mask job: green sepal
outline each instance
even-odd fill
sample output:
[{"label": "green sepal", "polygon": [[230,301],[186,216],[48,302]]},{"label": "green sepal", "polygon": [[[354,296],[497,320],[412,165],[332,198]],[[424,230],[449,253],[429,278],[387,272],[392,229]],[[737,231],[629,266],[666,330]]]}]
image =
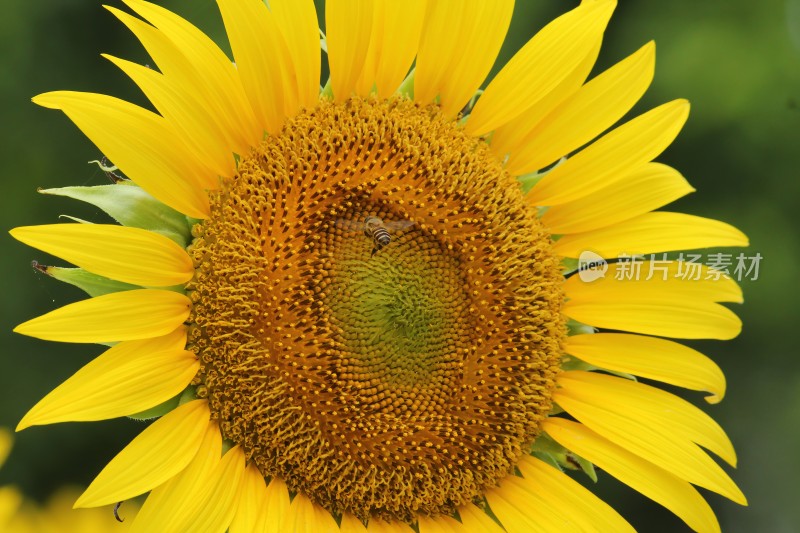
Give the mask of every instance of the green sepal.
[{"label": "green sepal", "polygon": [[473,500],[473,503],[489,516],[489,517],[499,525],[501,525],[501,522],[489,505],[485,497],[481,497],[478,501]]},{"label": "green sepal", "polygon": [[223,439],[222,444],[222,455],[225,455],[229,450],[235,446],[235,443],[232,441],[227,439]]},{"label": "green sepal", "polygon": [[607,369],[603,368],[602,370],[607,373],[614,375],[621,378],[633,381],[637,381],[638,383],[638,378],[634,375],[628,373],[617,371]]},{"label": "green sepal", "polygon": [[[555,163],[543,170],[536,171],[525,175],[518,176],[517,179],[521,184],[523,193],[526,194],[547,174],[568,160],[566,157],[563,157]],[[540,217],[545,211],[540,211]]]},{"label": "green sepal", "polygon": [[[483,94],[484,90],[479,88],[473,95],[465,106],[461,111],[461,117],[459,121],[459,125],[464,125],[468,120],[477,100],[479,96]],[[491,144],[491,139],[494,135],[494,131],[482,136],[481,135],[481,139],[488,144]]]},{"label": "green sepal", "polygon": [[568,336],[583,334],[591,334],[596,333],[596,329],[592,326],[584,324],[573,319],[567,321]]},{"label": "green sepal", "polygon": [[478,89],[473,95],[469,101],[466,107],[466,109],[468,113],[472,111],[479,97],[483,94],[484,90],[482,89]]},{"label": "green sepal", "polygon": [[325,85],[320,92],[320,99],[333,100],[333,96],[334,98],[330,76]]},{"label": "green sepal", "polygon": [[158,405],[144,411],[127,416],[129,418],[141,421],[145,421],[161,417],[179,406],[180,399],[183,391],[174,397]]},{"label": "green sepal", "polygon": [[579,464],[581,470],[596,484],[598,480],[596,471],[593,463],[569,451],[569,458],[575,461]]},{"label": "green sepal", "polygon": [[320,40],[320,46],[321,50],[327,54],[328,53],[327,38],[324,32],[320,29],[319,28]]},{"label": "green sepal", "polygon": [[537,172],[526,174],[526,175],[517,176],[517,181],[520,183],[523,194],[528,194],[533,187],[543,178],[544,174],[540,174]]},{"label": "green sepal", "polygon": [[193,218],[187,216],[186,218],[187,224],[190,229],[190,234],[191,236],[191,231],[194,226],[202,222],[202,219]]},{"label": "green sepal", "polygon": [[68,268],[52,266],[45,266],[34,262],[33,267],[45,274],[58,280],[75,286],[87,293],[90,297],[95,297],[117,292],[142,288],[139,286],[117,281],[92,273],[80,268]]},{"label": "green sepal", "polygon": [[566,469],[583,471],[593,482],[597,483],[597,475],[593,463],[590,462],[567,449],[552,439],[549,435],[544,434],[537,437],[531,449],[531,453],[562,470]]},{"label": "green sepal", "polygon": [[189,402],[196,400],[198,397],[196,391],[196,387],[190,385],[179,395],[179,399],[178,406],[182,405]]},{"label": "green sepal", "polygon": [[555,460],[551,454],[544,452],[532,452],[533,456],[552,466],[560,471],[563,471],[563,469],[559,463]]},{"label": "green sepal", "polygon": [[574,258],[565,258],[561,260],[562,274],[566,275],[570,273],[575,272],[579,269],[579,260]]},{"label": "green sepal", "polygon": [[414,94],[415,68],[410,72],[395,93],[412,100],[414,99]]},{"label": "green sepal", "polygon": [[562,358],[561,369],[565,371],[573,371],[577,370],[584,371],[595,371],[600,370],[606,373],[632,381],[638,381],[637,377],[631,374],[619,371],[612,370],[590,364],[582,360],[570,355],[564,355]]},{"label": "green sepal", "polygon": [[536,438],[530,449],[530,453],[545,453],[555,455],[565,452],[565,448],[552,439],[548,434],[543,433],[536,437]]},{"label": "green sepal", "polygon": [[562,358],[561,369],[565,371],[573,371],[577,370],[586,371],[592,371],[597,369],[598,367],[589,364],[577,358],[570,355],[564,355]]},{"label": "green sepal", "polygon": [[185,248],[191,238],[191,227],[186,216],[157,200],[144,190],[129,181],[125,181],[115,184],[92,186],[77,186],[39,190],[40,193],[72,198],[92,204],[105,212],[122,225],[149,230],[166,236]]}]

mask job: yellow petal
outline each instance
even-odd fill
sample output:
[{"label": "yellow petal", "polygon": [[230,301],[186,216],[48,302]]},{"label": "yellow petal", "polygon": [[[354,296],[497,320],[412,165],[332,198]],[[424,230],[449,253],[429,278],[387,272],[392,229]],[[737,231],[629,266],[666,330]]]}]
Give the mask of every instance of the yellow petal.
[{"label": "yellow petal", "polygon": [[590,364],[609,370],[627,373],[646,378],[693,390],[706,391],[713,393],[705,399],[710,403],[718,403],[724,397],[726,386],[725,377],[720,368],[709,358],[697,351],[681,344],[658,338],[615,333],[599,333],[569,336],[564,345],[564,351]]},{"label": "yellow petal", "polygon": [[0,430],[0,467],[4,464],[10,452],[12,445],[13,441],[12,434],[7,428],[3,427]]},{"label": "yellow petal", "polygon": [[419,533],[452,533],[461,532],[468,533],[469,530],[465,529],[461,523],[448,516],[441,515],[434,517],[420,516],[418,519],[418,523]]},{"label": "yellow petal", "polygon": [[326,510],[322,507],[314,504],[314,509],[316,517],[316,528],[308,530],[308,533],[314,532],[339,533],[339,528],[333,516]]},{"label": "yellow petal", "polygon": [[375,518],[371,518],[368,524],[367,530],[371,533],[408,533],[414,531],[411,527],[404,523],[396,521],[389,522]]},{"label": "yellow petal", "polygon": [[129,7],[162,32],[186,58],[191,67],[197,71],[200,81],[197,87],[191,87],[191,91],[200,91],[210,105],[221,124],[225,135],[232,144],[233,151],[238,154],[246,154],[249,148],[258,144],[262,139],[263,131],[259,126],[241,83],[237,70],[231,61],[216,45],[213,41],[190,23],[164,8],[141,0],[124,0]]},{"label": "yellow petal", "polygon": [[730,478],[697,444],[706,447],[730,463],[735,464],[735,453],[726,435],[712,419],[687,402],[664,391],[625,379],[588,372],[570,371],[560,375],[558,379],[559,388],[554,392],[553,400],[571,415],[588,427],[616,444],[687,481],[718,493],[738,503],[745,504],[746,499]]},{"label": "yellow petal", "polygon": [[263,476],[253,462],[245,468],[243,476],[238,506],[230,526],[230,533],[264,533],[266,524],[266,515],[264,508],[267,498],[267,487]]},{"label": "yellow petal", "polygon": [[614,124],[637,102],[649,85],[653,77],[655,58],[655,44],[650,42],[635,53],[593,79],[541,121],[529,134],[521,149],[512,153],[506,169],[513,174],[523,173],[543,168],[563,157],[585,144]]},{"label": "yellow petal", "polygon": [[189,316],[190,300],[182,294],[170,291],[151,289],[141,289],[108,294],[70,304],[28,321],[16,327],[14,332],[42,339],[62,342],[101,343],[141,339],[165,335],[175,330]]},{"label": "yellow petal", "polygon": [[373,19],[373,0],[328,0],[325,5],[326,30],[331,82],[331,86],[336,102],[342,102],[350,97],[354,91],[365,61],[370,43]]},{"label": "yellow petal", "polygon": [[582,85],[593,68],[600,51],[603,37],[598,36],[596,44],[582,61],[576,64],[572,71],[557,85],[524,112],[495,130],[491,138],[491,148],[501,161],[505,161],[510,154],[522,149],[530,132],[534,130],[544,117],[548,115],[562,102],[576,93]]},{"label": "yellow petal", "polygon": [[184,531],[201,531],[209,533],[225,533],[232,521],[238,505],[241,488],[241,483],[245,469],[245,457],[241,447],[237,445],[231,449],[222,457],[204,488],[204,496],[196,501],[196,506],[194,512],[189,514],[191,519],[180,528]]},{"label": "yellow petal", "polygon": [[683,520],[696,532],[720,532],[719,525],[712,509],[699,493],[687,482],[618,446],[578,423],[561,418],[550,417],[543,423],[543,428],[554,440],[585,459],[590,461],[635,490],[650,498],[673,512]]},{"label": "yellow petal", "polygon": [[100,473],[76,502],[74,507],[96,507],[125,500],[139,495],[160,485],[182,471],[196,455],[200,446],[210,415],[206,400],[196,400],[178,407],[149,426],[113,459]]},{"label": "yellow petal", "polygon": [[468,504],[458,508],[462,523],[466,532],[480,531],[486,533],[504,533],[502,528],[483,510],[472,504]]},{"label": "yellow petal", "polygon": [[437,97],[445,115],[452,116],[459,112],[481,85],[493,65],[509,26],[514,4],[513,0],[494,0],[490,2],[475,2],[465,3],[461,0],[437,0],[429,2],[419,46],[415,74],[414,99],[424,105],[434,101]]},{"label": "yellow petal", "polygon": [[[197,137],[198,146],[189,146],[193,155],[204,149],[210,149],[211,153],[201,157],[200,161],[210,159],[217,161],[209,169],[223,169],[222,176],[229,175],[230,162],[239,142],[238,135],[231,132],[231,118],[225,115],[229,110],[226,103],[220,103],[204,79],[202,74],[168,36],[156,28],[129,14],[109,6],[104,6],[125,25],[139,40],[163,74],[158,85],[164,86],[158,91],[145,81],[153,75],[131,67],[129,63],[114,61],[131,76],[139,73],[135,82],[141,82],[150,90],[145,93],[157,100],[153,103],[163,113],[170,119],[172,128],[182,133],[185,141],[190,142]],[[210,183],[207,187],[214,189],[219,186],[217,172],[210,172],[208,176],[199,176],[203,183]],[[172,98],[183,101],[173,103]],[[192,87],[188,93],[186,87]],[[178,123],[179,119],[187,122]]]},{"label": "yellow petal", "polygon": [[103,224],[56,224],[14,228],[9,233],[16,239],[28,245],[61,258],[81,268],[117,281],[145,286],[170,286],[184,283],[193,277],[194,271],[192,262],[185,250],[165,236],[138,228]]},{"label": "yellow petal", "polygon": [[500,487],[487,492],[486,497],[492,510],[509,533],[539,531],[551,533],[573,531],[632,531],[631,527],[610,507],[569,477],[550,466],[529,456],[523,456],[517,466],[525,478],[511,475],[502,480]]},{"label": "yellow petal", "polygon": [[624,254],[631,255],[648,254],[680,250],[690,250],[702,248],[734,246],[748,246],[749,242],[746,236],[733,226],[720,221],[681,213],[665,212],[653,212],[643,214],[615,225],[577,234],[566,235],[553,244],[553,251],[564,257],[578,257],[584,250],[591,250],[604,257],[617,257]]},{"label": "yellow petal", "polygon": [[478,136],[489,132],[515,118],[546,95],[575,69],[596,45],[598,38],[602,35],[617,1],[600,1],[582,5],[551,22],[540,31],[522,48],[515,55],[490,83],[478,101],[466,125],[466,132],[471,135]]},{"label": "yellow petal", "polygon": [[492,489],[485,493],[485,497],[493,513],[501,523],[505,531],[509,533],[546,533],[551,532],[556,533],[560,524],[554,521],[554,515],[543,508],[543,504],[539,499],[534,505],[525,492],[507,483],[501,483],[501,487]]},{"label": "yellow petal", "polygon": [[338,533],[338,527],[332,516],[328,512],[314,504],[304,493],[298,493],[294,498],[291,503],[284,527],[286,531],[291,531],[295,533]]},{"label": "yellow petal", "polygon": [[363,533],[367,531],[367,529],[359,519],[353,515],[349,513],[343,513],[339,529],[340,529],[340,533]]},{"label": "yellow petal", "polygon": [[676,100],[654,109],[629,121],[606,134],[589,146],[576,154],[544,176],[528,194],[529,201],[534,205],[558,205],[591,195],[603,187],[607,182],[620,174],[650,161],[661,153],[674,140],[688,117],[689,105],[685,100]]},{"label": "yellow petal", "polygon": [[312,0],[270,0],[269,5],[277,26],[281,31],[291,58],[291,63],[286,70],[289,76],[285,77],[284,96],[284,111],[287,116],[294,116],[300,107],[313,108],[319,100],[321,59],[320,38],[316,11]]},{"label": "yellow petal", "polygon": [[208,194],[201,188],[203,182],[195,176],[207,176],[209,171],[193,158],[164,118],[127,102],[105,95],[64,91],[40,94],[33,99],[34,103],[45,107],[62,110],[89,139],[130,178],[153,196],[174,209],[195,218],[206,218],[209,212]]},{"label": "yellow petal", "polygon": [[671,428],[672,434],[700,445],[714,452],[730,464],[736,466],[736,455],[732,445],[724,431],[712,418],[695,406],[679,397],[657,388],[627,379],[593,372],[577,371],[569,371],[561,374],[558,379],[559,384],[570,398],[621,413],[632,419],[638,419],[640,424]]},{"label": "yellow petal", "polygon": [[284,526],[288,516],[290,507],[289,490],[285,483],[279,478],[273,477],[267,487],[263,507],[263,511],[264,529],[265,533],[282,533],[285,531]]},{"label": "yellow petal", "polygon": [[561,509],[564,514],[578,522],[584,522],[589,526],[582,530],[612,531],[616,532],[633,531],[633,527],[611,507],[566,474],[534,457],[523,455],[518,463],[518,467],[524,477],[528,490],[535,490],[541,493],[546,502],[555,508]]},{"label": "yellow petal", "polygon": [[199,368],[199,362],[192,352],[184,350],[186,335],[185,328],[181,327],[171,334],[159,338],[121,342],[93,360],[36,404],[23,418],[17,427],[18,431],[31,426],[71,421],[91,421],[107,419],[134,414],[156,406],[175,396],[188,386]]},{"label": "yellow petal", "polygon": [[216,467],[220,463],[222,440],[217,423],[213,421],[201,425],[202,439],[194,459],[179,473],[162,485],[152,490],[133,522],[130,529],[131,533],[183,533],[182,525],[188,522],[196,510],[196,504],[211,480]]},{"label": "yellow petal", "polygon": [[[196,176],[202,180],[204,188],[215,189],[219,186],[218,176],[231,177],[235,174],[235,163],[232,151],[219,128],[216,117],[203,108],[203,103],[195,97],[195,93],[186,91],[184,86],[174,80],[150,68],[105,54],[103,56],[114,64],[134,81],[155,107],[181,137],[183,142],[196,160],[200,162],[210,170],[206,176]],[[141,24],[143,30],[151,32],[154,37],[164,37],[156,29],[132,17],[130,19]]]},{"label": "yellow petal", "polygon": [[[10,531],[10,533],[39,533],[31,526],[27,529],[16,525],[15,520],[20,520],[25,515],[24,508],[21,511],[20,507],[23,503],[23,496],[15,486],[2,486],[0,489],[0,525],[4,525],[4,531]],[[19,531],[14,527],[20,527]]]},{"label": "yellow petal", "polygon": [[264,2],[227,0],[217,0],[234,56],[243,87],[261,127],[271,134],[277,134],[284,120],[283,93],[284,78],[288,76],[294,77],[294,71],[286,71],[291,62],[288,49],[274,17]]},{"label": "yellow petal", "polygon": [[[580,282],[580,277],[572,276],[565,281],[565,289],[571,299],[576,299],[576,294],[584,299],[590,298],[594,302],[607,298],[617,291],[623,291],[627,288],[633,291],[641,292],[645,298],[656,297],[663,299],[694,299],[700,301],[729,302],[739,303],[743,301],[741,287],[727,275],[702,264],[679,261],[654,259],[647,261],[632,261],[625,263],[613,263],[608,265],[609,268],[603,279],[588,283]],[[632,268],[636,270],[636,264],[642,265],[641,276],[630,277]],[[675,296],[661,293],[668,287],[667,292]],[[626,287],[632,284],[636,287]]]},{"label": "yellow petal", "polygon": [[617,179],[613,179],[593,194],[567,203],[550,207],[541,218],[552,234],[568,234],[588,231],[610,226],[654,210],[695,191],[677,170],[659,163],[648,163],[624,175]]},{"label": "yellow petal", "polygon": [[379,0],[373,3],[374,11],[369,47],[356,87],[357,94],[361,96],[369,96],[374,84],[379,98],[387,98],[398,88],[406,76],[417,52],[428,0],[407,0],[403,2],[388,0]]},{"label": "yellow petal", "polygon": [[[725,277],[704,279],[714,271],[698,265],[699,279],[681,277],[681,269],[686,269],[685,263],[654,261],[609,264],[604,278],[584,283],[577,274],[566,279],[564,287],[568,297],[562,313],[580,322],[601,328],[678,338],[710,338],[726,340],[735,337],[741,329],[741,322],[732,311],[714,302],[742,302],[741,290],[732,279]],[[637,263],[641,268],[640,274],[636,275]],[[633,279],[624,277],[633,274]]]}]

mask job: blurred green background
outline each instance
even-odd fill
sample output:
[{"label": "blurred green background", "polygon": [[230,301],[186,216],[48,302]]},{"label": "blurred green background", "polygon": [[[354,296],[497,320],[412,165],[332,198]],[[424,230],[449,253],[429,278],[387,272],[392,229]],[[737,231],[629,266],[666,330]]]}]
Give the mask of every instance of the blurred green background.
[{"label": "blurred green background", "polygon": [[[762,254],[759,280],[743,282],[746,304],[735,309],[745,323],[743,332],[735,341],[694,343],[723,367],[728,379],[728,396],[722,404],[708,407],[698,393],[686,396],[715,417],[728,432],[739,453],[739,468],[731,473],[751,502],[745,509],[705,491],[725,531],[800,532],[800,359],[793,336],[799,326],[798,297],[800,175],[800,0],[656,1],[621,1],[606,36],[599,67],[606,67],[632,53],[651,38],[657,41],[657,65],[654,83],[635,112],[681,96],[693,102],[690,120],[677,140],[659,160],[680,169],[698,191],[669,208],[728,221],[743,230],[752,239],[748,255]],[[37,188],[108,183],[103,174],[86,162],[102,156],[62,114],[31,105],[30,97],[46,90],[66,89],[102,92],[144,104],[143,97],[118,70],[98,55],[104,52],[145,63],[149,61],[133,38],[96,0],[5,0],[0,21],[0,65],[2,184],[0,215],[3,293],[1,317],[0,424],[13,427],[34,403],[102,350],[98,346],[62,345],[25,338],[10,332],[17,323],[81,298],[80,292],[40,275],[29,266],[33,258],[52,265],[55,260],[13,241],[5,231],[17,225],[56,223],[61,213],[98,221],[106,220],[98,210],[67,200],[36,194]],[[87,484],[103,465],[142,429],[141,422],[118,420],[31,428],[17,435],[15,450],[0,473],[0,484],[15,483],[33,497],[43,498],[64,482]],[[677,518],[602,473],[599,492],[641,531],[681,531],[687,529]],[[517,0],[516,13],[495,71],[542,25],[578,2]],[[224,34],[214,0],[161,1],[224,43]]]}]

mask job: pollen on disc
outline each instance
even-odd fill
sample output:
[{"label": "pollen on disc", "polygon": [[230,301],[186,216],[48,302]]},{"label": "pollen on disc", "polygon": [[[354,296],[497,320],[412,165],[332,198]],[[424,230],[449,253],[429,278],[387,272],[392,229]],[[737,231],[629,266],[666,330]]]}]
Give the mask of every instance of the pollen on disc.
[{"label": "pollen on disc", "polygon": [[[325,102],[295,118],[240,160],[237,175],[212,196],[212,216],[195,227],[191,252],[198,272],[190,287],[193,308],[190,344],[203,365],[196,381],[199,395],[206,397],[225,438],[239,445],[266,477],[277,476],[331,512],[409,521],[419,514],[451,514],[456,507],[472,501],[508,474],[539,432],[539,426],[549,410],[564,330],[559,262],[550,249],[550,239],[518,188],[482,141],[470,138],[435,109],[401,99],[385,101],[352,99],[340,104]],[[375,229],[364,228],[368,218],[387,233],[376,247]]]}]

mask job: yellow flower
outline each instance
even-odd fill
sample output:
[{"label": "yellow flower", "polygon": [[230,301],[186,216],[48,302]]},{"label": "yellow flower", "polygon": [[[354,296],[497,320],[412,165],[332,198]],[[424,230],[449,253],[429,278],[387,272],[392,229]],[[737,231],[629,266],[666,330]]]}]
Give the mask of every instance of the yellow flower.
[{"label": "yellow flower", "polygon": [[611,263],[600,280],[573,274],[584,251],[604,257],[748,244],[745,235],[723,222],[656,210],[693,190],[676,170],[652,161],[672,142],[688,116],[688,102],[676,99],[612,129],[647,89],[654,71],[653,42],[587,82],[615,1],[585,1],[534,36],[477,96],[509,26],[514,1],[328,1],[325,12],[330,80],[320,91],[321,41],[311,0],[218,0],[234,56],[233,63],[209,38],[175,14],[142,0],[125,1],[143,20],[108,7],[141,41],[159,70],[110,57],[147,95],[158,114],[109,96],[70,92],[43,93],[34,102],[63,111],[130,180],[100,187],[74,187],[45,191],[95,203],[123,225],[65,224],[14,229],[13,237],[74,264],[79,268],[40,267],[45,273],[84,288],[92,297],[21,324],[15,331],[51,341],[117,343],[33,407],[18,426],[127,416],[160,417],[112,460],[75,504],[84,507],[112,504],[150,491],[131,531],[403,531],[623,531],[631,528],[614,510],[562,471],[579,468],[594,477],[594,464],[675,513],[696,531],[718,531],[716,518],[693,484],[745,504],[743,493],[705,450],[735,466],[735,451],[722,429],[698,408],[633,376],[709,392],[712,403],[724,396],[724,375],[705,355],[661,337],[730,339],[740,332],[740,320],[719,302],[741,302],[741,291],[731,279],[703,266],[698,279],[684,279],[679,261],[645,262],[663,275],[628,280],[629,262]]},{"label": "yellow flower", "polygon": [[76,487],[62,487],[49,497],[45,505],[41,505],[26,499],[21,501],[14,515],[3,523],[2,532],[7,533],[122,533],[130,531],[133,520],[139,505],[135,502],[125,502],[118,510],[118,521],[114,515],[114,505],[88,509],[73,509],[72,505],[82,490]]},{"label": "yellow flower", "polygon": [[[50,496],[46,505],[42,506],[24,498],[21,492],[14,486],[2,486],[0,490],[0,530],[4,533],[105,533],[111,530],[121,532],[128,531],[131,520],[126,520],[126,515],[134,516],[139,505],[134,502],[128,502],[118,516],[121,523],[115,522],[114,508],[72,509],[72,504],[81,491],[76,488],[63,487]],[[0,428],[0,467],[4,464],[12,445],[11,432],[6,428]]]}]

